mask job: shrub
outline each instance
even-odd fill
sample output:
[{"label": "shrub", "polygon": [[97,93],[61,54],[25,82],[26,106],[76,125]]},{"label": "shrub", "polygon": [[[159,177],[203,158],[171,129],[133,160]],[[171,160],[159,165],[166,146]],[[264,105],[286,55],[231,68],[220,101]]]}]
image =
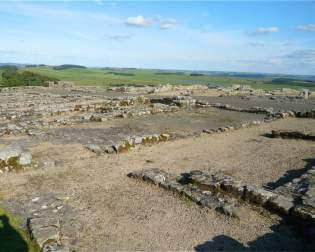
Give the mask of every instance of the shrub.
[{"label": "shrub", "polygon": [[87,69],[86,68],[85,66],[78,65],[68,64],[65,64],[61,65],[53,67],[54,70],[63,70],[73,68]]},{"label": "shrub", "polygon": [[21,73],[18,72],[16,67],[8,67],[3,69],[2,76],[1,85],[6,87],[19,86],[44,86],[47,81],[54,81],[54,82],[58,81],[58,79],[45,76],[29,71],[24,71]]}]

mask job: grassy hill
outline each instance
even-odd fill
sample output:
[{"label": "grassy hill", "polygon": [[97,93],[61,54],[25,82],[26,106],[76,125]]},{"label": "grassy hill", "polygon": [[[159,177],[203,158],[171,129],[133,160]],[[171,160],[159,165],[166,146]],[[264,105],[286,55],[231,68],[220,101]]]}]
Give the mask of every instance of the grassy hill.
[{"label": "grassy hill", "polygon": [[28,67],[22,68],[18,71],[23,71],[27,70],[46,76],[62,80],[71,81],[78,85],[96,85],[100,86],[123,85],[137,85],[141,84],[148,85],[171,84],[175,85],[179,84],[184,85],[192,85],[197,84],[229,86],[235,84],[250,85],[254,88],[259,88],[268,90],[278,88],[291,88],[300,90],[302,88],[307,88],[315,91],[315,82],[310,82],[302,79],[290,78],[283,78],[279,81],[276,80],[278,76],[266,75],[254,76],[248,75],[251,77],[243,76],[231,76],[224,74],[211,74],[204,73],[201,75],[195,75],[191,76],[192,71],[165,71],[150,69],[132,69],[110,68],[69,68],[56,70],[51,66],[38,66],[36,67]]}]

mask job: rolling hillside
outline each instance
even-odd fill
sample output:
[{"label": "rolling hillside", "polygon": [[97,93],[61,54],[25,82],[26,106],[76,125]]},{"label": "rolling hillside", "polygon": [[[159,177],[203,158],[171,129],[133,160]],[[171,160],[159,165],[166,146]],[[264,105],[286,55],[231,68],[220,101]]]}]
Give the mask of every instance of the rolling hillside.
[{"label": "rolling hillside", "polygon": [[28,67],[20,68],[19,72],[27,70],[46,76],[68,81],[72,81],[78,85],[96,85],[100,86],[121,85],[149,85],[170,84],[174,85],[178,84],[185,85],[192,85],[196,84],[229,86],[235,84],[250,85],[254,88],[259,88],[268,90],[278,88],[289,88],[298,89],[307,88],[315,91],[315,82],[296,77],[292,78],[279,75],[260,75],[240,74],[242,73],[235,74],[220,72],[204,72],[191,76],[192,71],[172,71],[148,69],[138,69],[106,68],[69,68],[57,70],[52,66],[38,66],[36,67]]}]

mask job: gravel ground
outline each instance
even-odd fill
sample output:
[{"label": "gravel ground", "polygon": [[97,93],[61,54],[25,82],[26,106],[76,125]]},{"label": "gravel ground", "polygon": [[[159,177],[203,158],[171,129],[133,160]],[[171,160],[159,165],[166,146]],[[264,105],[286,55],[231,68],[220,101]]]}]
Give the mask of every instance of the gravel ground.
[{"label": "gravel ground", "polygon": [[117,155],[98,156],[88,151],[81,144],[55,144],[44,142],[31,148],[35,160],[55,159],[64,161],[58,165],[44,169],[37,169],[18,174],[11,173],[0,177],[0,194],[5,198],[29,196],[52,192],[70,197],[68,203],[78,209],[80,221],[84,224],[81,236],[75,247],[80,251],[129,250],[243,250],[245,246],[253,250],[305,250],[306,246],[289,227],[280,223],[278,217],[262,215],[248,208],[247,218],[241,220],[231,219],[214,211],[205,209],[160,188],[128,178],[125,174],[138,169],[157,167],[175,173],[198,169],[214,172],[222,170],[251,184],[263,185],[267,183],[276,181],[289,170],[293,169],[297,170],[313,163],[315,154],[315,143],[310,141],[274,139],[263,136],[272,129],[294,129],[315,131],[314,120],[302,119],[285,119],[262,125],[258,127],[227,133],[212,135],[204,135],[197,137],[177,140],[146,147],[125,154]]}]

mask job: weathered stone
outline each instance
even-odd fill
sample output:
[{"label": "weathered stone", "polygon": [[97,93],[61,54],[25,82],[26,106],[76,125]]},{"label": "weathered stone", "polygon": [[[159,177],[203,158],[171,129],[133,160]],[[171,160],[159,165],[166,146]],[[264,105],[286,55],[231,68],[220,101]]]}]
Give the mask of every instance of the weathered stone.
[{"label": "weathered stone", "polygon": [[313,224],[314,228],[315,226],[315,209],[312,207],[299,204],[300,205],[295,206],[292,210],[292,215],[299,218],[301,220],[303,220],[309,222],[309,224]]},{"label": "weathered stone", "polygon": [[294,201],[292,198],[288,198],[281,195],[278,195],[278,196],[269,200],[267,204],[269,209],[282,215],[287,215],[291,212],[290,211],[294,206]]},{"label": "weathered stone", "polygon": [[[204,188],[200,188],[198,184],[193,184],[189,183],[194,181],[192,180],[188,181],[183,184],[179,181],[184,181],[184,178],[180,177],[176,177],[175,175],[169,174],[156,168],[155,169],[151,169],[129,173],[128,176],[131,177],[141,179],[155,184],[189,198],[194,202],[201,205],[209,208],[214,209],[222,213],[230,216],[237,217],[235,208],[234,204],[226,200],[222,199],[220,194],[214,193],[208,190],[205,191]],[[199,171],[192,171],[191,173],[197,181],[198,179],[204,181],[200,176],[203,174]]]},{"label": "weathered stone", "polygon": [[11,212],[25,220],[25,227],[31,236],[41,249],[41,251],[59,251],[57,252],[66,251],[70,251],[71,245],[77,237],[80,226],[76,217],[76,213],[73,208],[69,206],[64,202],[67,198],[63,197],[58,197],[52,193],[38,196],[29,199],[17,200],[7,200],[1,203]]},{"label": "weathered stone", "polygon": [[[30,219],[29,224],[32,229],[35,229],[44,227],[49,226],[53,226],[59,228],[60,226],[59,218],[32,218],[34,219]],[[44,208],[42,209],[48,209],[46,208],[48,207]]]},{"label": "weathered stone", "polygon": [[40,248],[43,248],[46,243],[55,242],[59,240],[60,239],[60,235],[59,228],[52,226],[43,227],[34,229],[30,226],[31,234],[32,236],[36,241]]},{"label": "weathered stone", "polygon": [[93,152],[97,154],[101,154],[103,151],[101,147],[101,146],[93,144],[91,144],[85,147],[88,147],[86,148]]},{"label": "weathered stone", "polygon": [[22,152],[18,160],[18,164],[23,166],[28,165],[30,165],[32,161],[32,156],[30,152]]},{"label": "weathered stone", "polygon": [[203,206],[207,207],[211,209],[215,209],[219,208],[220,204],[220,202],[215,198],[211,192],[206,192],[208,193],[203,193],[203,194],[200,200],[200,204]]},{"label": "weathered stone", "polygon": [[289,138],[298,139],[311,140],[315,141],[315,133],[309,132],[296,131],[278,130],[272,130],[271,135],[271,137],[276,138]]},{"label": "weathered stone", "polygon": [[257,204],[263,206],[269,201],[276,197],[276,194],[272,192],[268,191],[264,189],[258,188],[251,186],[246,186],[245,188],[244,199],[249,202],[255,204]]},{"label": "weathered stone", "polygon": [[12,158],[16,158],[20,156],[22,153],[22,148],[18,146],[9,146],[4,149],[0,151],[0,160],[5,161],[7,161]]},{"label": "weathered stone", "polygon": [[30,165],[32,160],[32,155],[28,152],[23,151],[21,147],[19,146],[7,146],[7,147],[1,150],[0,153],[0,169],[4,169],[6,171],[14,170],[18,170],[22,168],[22,167],[26,165]]},{"label": "weathered stone", "polygon": [[170,139],[170,135],[165,133],[164,133],[160,135],[162,140],[165,141],[169,140]]}]

